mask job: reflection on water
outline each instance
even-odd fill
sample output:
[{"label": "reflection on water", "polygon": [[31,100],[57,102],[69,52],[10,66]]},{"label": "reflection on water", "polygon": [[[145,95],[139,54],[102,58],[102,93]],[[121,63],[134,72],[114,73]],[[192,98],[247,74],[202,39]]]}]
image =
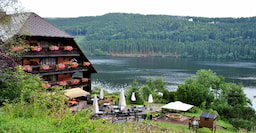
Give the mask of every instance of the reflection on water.
[{"label": "reflection on water", "polygon": [[163,80],[167,89],[172,90],[176,90],[178,84],[182,84],[188,77],[195,76],[197,71],[200,69],[211,69],[219,75],[223,75],[227,82],[242,83],[244,87],[245,92],[252,101],[256,110],[255,98],[253,100],[253,94],[256,94],[256,63],[252,62],[220,61],[198,61],[190,59],[163,58],[159,57],[136,58],[130,57],[89,57],[90,60],[98,72],[97,74],[92,74],[92,86],[101,86],[110,91],[118,91],[122,88],[124,89],[130,86],[134,79],[135,79],[139,82],[139,86],[145,85],[147,78],[151,77],[153,78],[162,77]]}]

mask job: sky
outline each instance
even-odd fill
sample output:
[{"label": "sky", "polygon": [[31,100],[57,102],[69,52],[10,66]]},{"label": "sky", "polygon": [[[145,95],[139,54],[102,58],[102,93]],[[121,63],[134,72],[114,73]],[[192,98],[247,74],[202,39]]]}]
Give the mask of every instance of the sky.
[{"label": "sky", "polygon": [[25,11],[33,12],[37,14],[42,17],[68,17],[91,16],[98,16],[103,15],[109,13],[134,13],[148,15],[148,14],[161,15],[186,16],[209,17],[232,17],[236,18],[245,17],[251,17],[256,16],[256,6],[255,8],[256,0],[19,0],[21,4]]}]

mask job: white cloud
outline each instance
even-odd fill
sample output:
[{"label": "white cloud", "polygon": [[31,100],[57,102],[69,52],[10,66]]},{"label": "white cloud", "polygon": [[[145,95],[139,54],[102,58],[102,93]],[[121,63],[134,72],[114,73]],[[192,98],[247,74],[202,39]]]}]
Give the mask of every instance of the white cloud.
[{"label": "white cloud", "polygon": [[91,0],[20,0],[25,8],[38,14],[43,17],[67,17],[88,16],[92,16],[101,15],[112,12],[138,13],[143,14],[161,14],[172,15],[193,16],[216,17],[241,17],[256,16],[256,10],[253,6],[255,2],[252,0],[190,0],[156,0],[152,1],[144,0]]}]

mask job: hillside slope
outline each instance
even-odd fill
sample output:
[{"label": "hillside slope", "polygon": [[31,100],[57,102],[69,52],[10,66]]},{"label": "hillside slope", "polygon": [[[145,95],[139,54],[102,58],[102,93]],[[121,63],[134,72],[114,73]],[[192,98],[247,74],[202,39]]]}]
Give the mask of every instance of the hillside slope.
[{"label": "hillside slope", "polygon": [[99,55],[120,53],[118,54],[137,54],[158,55],[177,56],[199,58],[215,58],[222,59],[220,58],[237,59],[256,59],[256,17],[246,18],[213,18],[191,17],[172,16],[160,15],[147,15],[118,13],[111,13],[102,16],[90,17],[66,18],[58,18],[52,19],[48,18],[49,21],[77,38],[78,43],[87,54],[94,54]]}]

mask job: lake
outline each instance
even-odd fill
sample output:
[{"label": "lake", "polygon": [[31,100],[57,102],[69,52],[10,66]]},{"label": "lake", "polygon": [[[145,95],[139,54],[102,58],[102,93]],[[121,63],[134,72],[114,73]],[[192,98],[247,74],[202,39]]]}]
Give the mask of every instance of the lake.
[{"label": "lake", "polygon": [[183,84],[188,77],[195,76],[197,71],[200,69],[210,69],[220,75],[224,76],[227,82],[242,83],[245,94],[246,93],[247,97],[251,99],[253,104],[253,108],[256,109],[256,98],[253,97],[256,96],[256,62],[240,61],[227,61],[205,60],[198,60],[167,57],[161,58],[163,57],[118,57],[103,56],[99,57],[89,57],[89,59],[98,72],[97,74],[92,74],[92,86],[100,86],[107,90],[111,92],[118,91],[122,88],[126,88],[130,86],[135,78],[139,83],[139,87],[145,85],[147,78],[151,77],[153,78],[162,77],[166,88],[172,91],[176,90],[178,84]]}]

